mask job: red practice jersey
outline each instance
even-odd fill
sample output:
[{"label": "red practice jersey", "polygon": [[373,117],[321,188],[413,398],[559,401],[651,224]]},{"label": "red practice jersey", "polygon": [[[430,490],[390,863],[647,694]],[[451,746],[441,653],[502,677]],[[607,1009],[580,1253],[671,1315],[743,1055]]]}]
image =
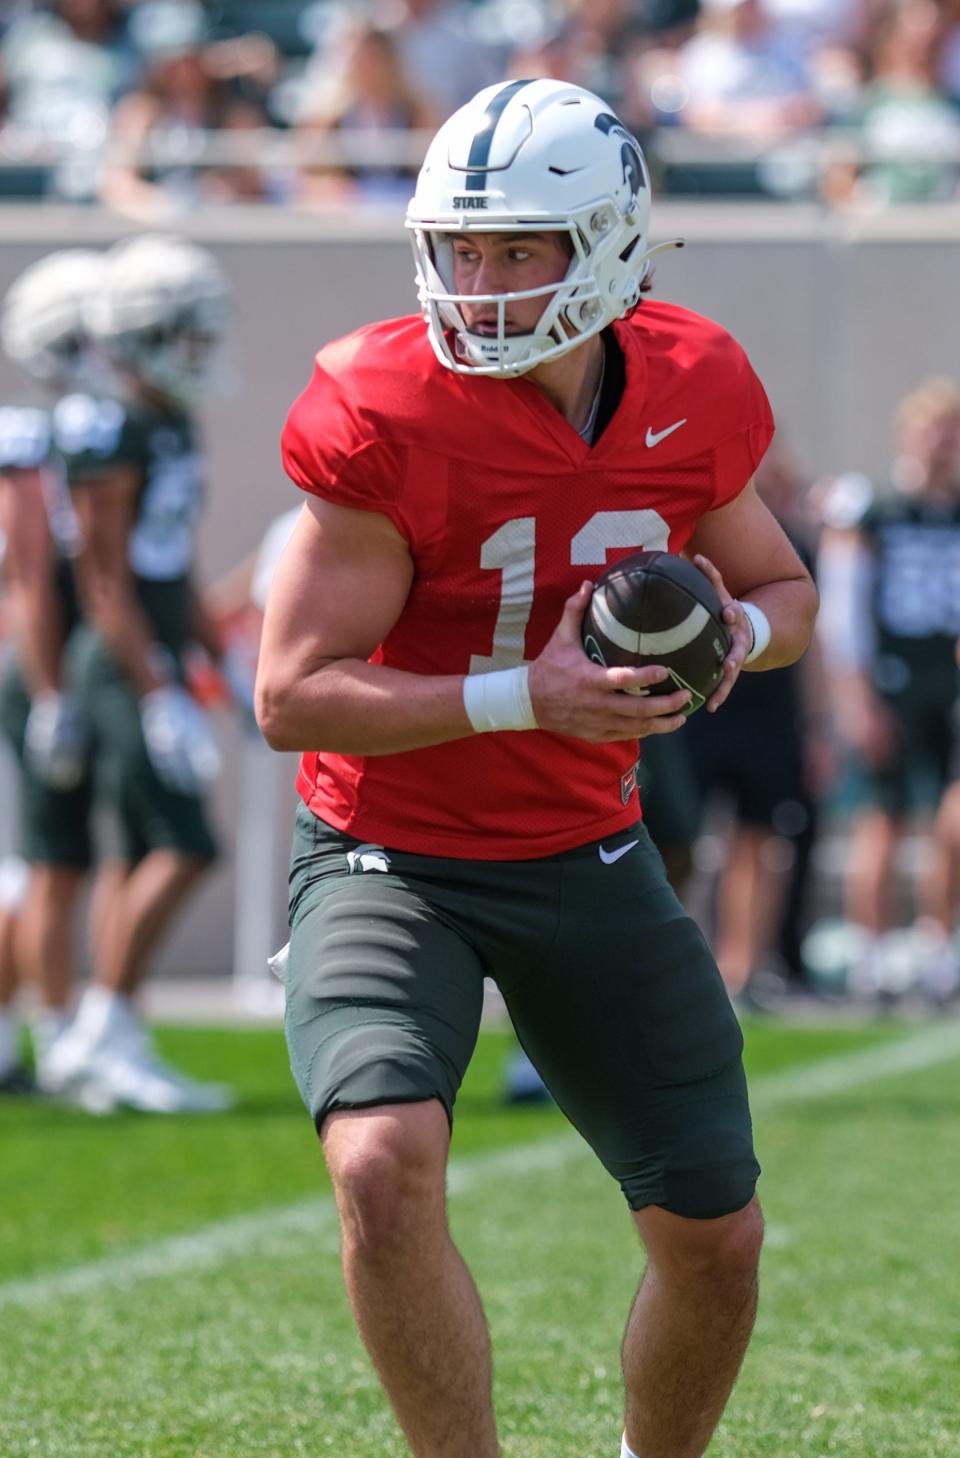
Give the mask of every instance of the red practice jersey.
[{"label": "red practice jersey", "polygon": [[[730,501],[743,489],[769,444],[774,425],[766,395],[739,344],[717,324],[679,307],[646,300],[630,320],[613,325],[625,359],[626,387],[614,415],[596,443],[590,447],[530,381],[456,375],[436,361],[420,316],[372,324],[319,352],[312,380],[291,410],[283,436],[284,467],[296,485],[331,502],[386,514],[409,544],[416,574],[401,617],[371,661],[421,675],[466,674],[516,666],[539,655],[561,616],[564,601],[586,577],[639,548],[683,550],[701,515]],[[524,859],[549,855],[614,833],[637,820],[636,741],[601,745],[534,730],[484,734],[396,755],[303,754],[298,779],[299,793],[317,816],[364,841],[421,853],[473,859]]]}]

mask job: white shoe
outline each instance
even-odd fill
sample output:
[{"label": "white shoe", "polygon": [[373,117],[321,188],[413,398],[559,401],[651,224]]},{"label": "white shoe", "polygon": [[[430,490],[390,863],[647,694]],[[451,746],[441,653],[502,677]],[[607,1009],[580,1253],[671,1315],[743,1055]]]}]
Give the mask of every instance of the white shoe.
[{"label": "white shoe", "polygon": [[52,1045],[38,1064],[38,1083],[43,1091],[78,1105],[90,1113],[104,1114],[119,1106],[155,1113],[220,1112],[232,1106],[235,1098],[226,1085],[200,1083],[177,1072],[162,1061],[128,1003],[114,997],[105,1016],[85,1016],[83,1005],[72,1025]]},{"label": "white shoe", "polygon": [[234,1096],[226,1085],[202,1083],[188,1078],[166,1064],[148,1047],[139,1053],[125,1048],[105,1048],[97,1056],[91,1071],[94,1087],[104,1091],[113,1101],[114,1105],[149,1113],[173,1114],[180,1113],[212,1113],[225,1111],[233,1105]]}]

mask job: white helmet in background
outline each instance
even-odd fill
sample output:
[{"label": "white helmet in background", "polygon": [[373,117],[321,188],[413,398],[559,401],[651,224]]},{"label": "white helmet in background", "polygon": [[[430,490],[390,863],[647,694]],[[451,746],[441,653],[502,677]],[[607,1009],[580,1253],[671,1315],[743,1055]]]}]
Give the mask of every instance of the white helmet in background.
[{"label": "white helmet in background", "polygon": [[102,288],[105,265],[104,255],[89,249],[64,249],[47,255],[26,268],[7,291],[0,315],[0,337],[5,354],[31,376],[58,389],[90,388],[95,373],[85,315],[90,301]]},{"label": "white helmet in background", "polygon": [[220,346],[230,313],[228,286],[217,260],[205,249],[184,239],[149,235],[118,243],[108,252],[102,292],[89,304],[88,321],[92,335],[100,342],[114,365],[159,391],[185,404],[216,387],[222,379]]},{"label": "white helmet in background", "polygon": [[[511,81],[486,88],[445,122],[430,145],[407,213],[406,226],[412,231],[419,294],[434,351],[444,365],[460,373],[515,376],[565,353],[636,306],[649,264],[647,235],[650,207],[650,177],[638,142],[599,97],[577,86],[549,79]],[[458,295],[453,288],[453,238],[469,232],[558,232],[570,238],[571,262],[562,282],[506,295]],[[544,309],[532,333],[506,334],[505,309],[510,301],[543,296]],[[469,332],[460,308],[464,302],[498,304],[497,336]]]}]

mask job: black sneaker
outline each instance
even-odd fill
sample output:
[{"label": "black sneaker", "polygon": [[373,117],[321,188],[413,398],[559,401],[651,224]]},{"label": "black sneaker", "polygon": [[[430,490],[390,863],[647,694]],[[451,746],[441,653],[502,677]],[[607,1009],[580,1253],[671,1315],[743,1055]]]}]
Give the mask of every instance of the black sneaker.
[{"label": "black sneaker", "polygon": [[24,1065],[15,1065],[4,1074],[0,1076],[0,1096],[26,1096],[36,1092],[36,1084],[32,1074]]}]

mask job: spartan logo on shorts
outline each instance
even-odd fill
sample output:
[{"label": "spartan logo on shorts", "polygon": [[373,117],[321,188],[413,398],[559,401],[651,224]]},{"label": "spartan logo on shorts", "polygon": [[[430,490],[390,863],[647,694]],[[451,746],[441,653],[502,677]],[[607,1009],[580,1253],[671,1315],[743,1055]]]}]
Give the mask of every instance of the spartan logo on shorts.
[{"label": "spartan logo on shorts", "polygon": [[345,854],[350,874],[372,871],[385,873],[389,870],[390,859],[383,847],[373,844],[364,844]]}]

